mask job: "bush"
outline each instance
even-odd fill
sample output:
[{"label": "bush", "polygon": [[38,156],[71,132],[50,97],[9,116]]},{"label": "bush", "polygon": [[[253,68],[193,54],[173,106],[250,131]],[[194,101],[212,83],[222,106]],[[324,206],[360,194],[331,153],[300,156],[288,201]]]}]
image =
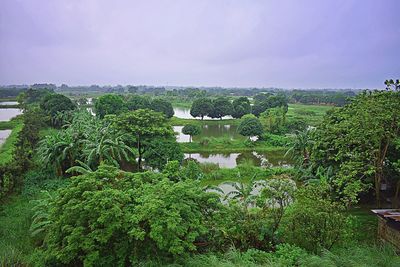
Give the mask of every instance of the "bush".
[{"label": "bush", "polygon": [[343,212],[344,208],[341,204],[330,200],[327,196],[327,192],[319,186],[314,185],[310,185],[297,190],[295,202],[288,208],[285,214],[281,225],[282,235],[285,242],[301,247],[311,252],[317,253],[330,249],[335,245],[344,241],[350,231],[351,219],[346,217]]},{"label": "bush", "polygon": [[153,258],[156,254],[160,258],[166,259],[180,256],[196,250],[195,242],[198,238],[207,233],[207,213],[216,208],[220,200],[216,194],[204,192],[196,182],[190,181],[173,182],[167,179],[161,174],[148,172],[135,174],[123,172],[113,167],[103,165],[95,172],[71,178],[71,183],[65,188],[59,190],[58,195],[51,204],[49,220],[52,222],[45,239],[45,253],[47,265],[78,265],[110,266],[131,264],[136,265],[140,259]]}]

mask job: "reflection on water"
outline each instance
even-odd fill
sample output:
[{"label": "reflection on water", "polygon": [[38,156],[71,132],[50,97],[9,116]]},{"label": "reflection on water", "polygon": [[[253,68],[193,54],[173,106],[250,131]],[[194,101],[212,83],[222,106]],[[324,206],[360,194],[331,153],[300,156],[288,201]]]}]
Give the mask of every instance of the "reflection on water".
[{"label": "reflection on water", "polygon": [[[174,108],[174,116],[178,118],[189,119],[196,119],[190,114],[190,110],[189,108],[175,107]],[[220,120],[217,118],[213,118],[206,116],[203,118],[206,120]],[[221,119],[231,119],[234,117],[230,116],[225,116]],[[199,117],[198,117],[197,119],[202,119]]]},{"label": "reflection on water", "polygon": [[0,121],[8,121],[12,118],[18,115],[22,114],[22,110],[17,108],[8,108],[6,109],[0,109]]},{"label": "reflection on water", "polygon": [[8,137],[11,133],[11,130],[0,130],[0,145],[3,144]]},{"label": "reflection on water", "polygon": [[[217,124],[215,125],[203,125],[201,131],[200,135],[196,136],[193,137],[193,141],[200,141],[202,138],[207,137],[226,137],[230,139],[230,140],[237,139],[243,140],[246,138],[237,133],[237,126],[235,125],[223,125]],[[177,141],[180,142],[189,142],[189,136],[182,133],[182,130],[183,126],[174,126],[173,128],[175,133],[177,133]]]},{"label": "reflection on water", "polygon": [[87,107],[89,108],[86,108],[89,113],[94,116],[96,115],[92,107]]},{"label": "reflection on water", "polygon": [[288,158],[284,156],[285,152],[284,151],[264,152],[256,152],[252,152],[232,153],[223,154],[223,153],[216,154],[204,153],[185,153],[185,159],[191,158],[196,160],[201,163],[214,163],[219,165],[219,167],[233,168],[242,163],[250,163],[255,166],[266,167],[273,167],[277,166],[284,167],[290,167],[293,162]]}]

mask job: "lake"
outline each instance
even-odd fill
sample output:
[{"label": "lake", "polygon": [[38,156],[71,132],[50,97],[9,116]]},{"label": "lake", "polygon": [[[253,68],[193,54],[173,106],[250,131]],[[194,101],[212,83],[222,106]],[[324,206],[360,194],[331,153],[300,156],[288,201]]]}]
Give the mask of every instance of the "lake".
[{"label": "lake", "polygon": [[22,114],[22,110],[18,108],[8,108],[6,109],[0,109],[0,121],[8,121],[12,118],[18,115]]},{"label": "lake", "polygon": [[219,167],[230,168],[235,168],[238,164],[248,162],[252,163],[254,166],[267,167],[292,167],[293,161],[289,158],[284,156],[285,151],[261,152],[247,151],[249,152],[233,153],[184,153],[185,159],[191,158],[196,160],[201,163],[215,163],[219,165]]},{"label": "lake", "polygon": [[[212,125],[205,125],[201,126],[201,134],[193,137],[193,141],[198,141],[205,137],[227,137],[232,140],[235,139],[245,140],[246,138],[237,133],[237,126],[235,125],[228,125],[214,124]],[[174,126],[173,128],[175,133],[177,133],[177,141],[180,142],[189,142],[189,135],[183,135],[182,130],[183,126]]]},{"label": "lake", "polygon": [[[189,108],[175,107],[174,108],[174,116],[178,118],[189,119],[201,119],[200,117],[196,118],[194,117],[190,114],[190,110]],[[206,120],[221,120],[217,118],[213,118],[206,116],[203,118]],[[221,119],[233,119],[233,117],[231,116],[225,116]]]}]

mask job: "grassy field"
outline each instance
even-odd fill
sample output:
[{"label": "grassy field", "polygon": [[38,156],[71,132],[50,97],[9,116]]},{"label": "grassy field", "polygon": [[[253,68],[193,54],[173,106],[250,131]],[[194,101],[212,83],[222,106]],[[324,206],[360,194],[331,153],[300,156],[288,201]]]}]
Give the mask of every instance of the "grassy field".
[{"label": "grassy field", "polygon": [[[222,137],[216,138],[204,138],[203,141],[198,142],[186,143],[180,143],[182,150],[187,153],[204,152],[215,152],[222,153],[220,152],[230,153],[250,151],[266,152],[286,150],[285,146],[278,146],[274,145],[267,141],[263,141],[251,142],[240,140],[231,140],[228,138]],[[206,144],[204,140],[208,140]]]},{"label": "grassy field", "polygon": [[294,104],[289,104],[288,112],[286,116],[286,117],[288,121],[300,120],[304,120],[307,124],[314,126],[315,126],[320,122],[321,122],[323,118],[327,111],[333,108],[332,106],[322,105],[314,105]]}]

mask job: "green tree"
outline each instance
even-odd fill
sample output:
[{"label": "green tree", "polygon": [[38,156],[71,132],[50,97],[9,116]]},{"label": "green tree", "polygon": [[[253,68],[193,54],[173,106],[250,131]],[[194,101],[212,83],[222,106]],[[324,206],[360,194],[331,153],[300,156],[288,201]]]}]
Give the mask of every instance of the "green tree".
[{"label": "green tree", "polygon": [[169,118],[173,117],[174,113],[174,111],[171,103],[163,99],[158,98],[151,100],[150,108],[153,110],[157,112],[161,112],[168,118]]},{"label": "green tree", "polygon": [[271,108],[279,107],[283,107],[284,108],[284,112],[286,113],[288,109],[288,100],[284,94],[278,94],[274,95],[268,94],[259,94],[254,97],[254,105],[252,109],[252,113],[257,116],[258,116],[262,113]]},{"label": "green tree", "polygon": [[135,95],[131,95],[127,98],[126,103],[128,110],[131,111],[139,109],[143,109],[150,108],[150,99],[147,97],[134,94]]},{"label": "green tree", "polygon": [[129,135],[135,138],[136,145],[138,154],[138,168],[141,169],[143,156],[147,148],[146,143],[151,141],[152,139],[165,137],[163,138],[173,137],[174,135],[172,127],[168,123],[168,121],[162,113],[156,112],[152,110],[146,109],[140,109],[138,110],[129,112],[121,115],[117,117],[113,118],[114,124],[117,128]]},{"label": "green tree", "polygon": [[227,98],[223,97],[219,97],[212,101],[212,108],[209,113],[209,116],[213,118],[218,118],[222,119],[222,117],[229,115],[231,115],[233,111],[232,103]]},{"label": "green tree", "polygon": [[113,114],[118,115],[126,111],[127,111],[126,105],[122,96],[113,94],[107,94],[101,96],[97,99],[95,103],[95,107],[96,115],[100,118],[104,118],[105,115]]},{"label": "green tree", "polygon": [[204,98],[199,98],[195,100],[194,100],[190,110],[190,114],[194,117],[201,117],[202,121],[205,115],[206,117],[212,110],[212,103],[210,99]]},{"label": "green tree", "polygon": [[151,139],[145,142],[146,150],[143,155],[143,159],[144,159],[147,166],[160,170],[163,170],[165,165],[170,161],[175,161],[182,162],[184,157],[181,149],[179,145],[176,141],[176,137],[171,137],[167,138],[157,138]]},{"label": "green tree", "polygon": [[232,116],[235,118],[240,118],[245,115],[251,113],[251,107],[249,99],[246,97],[238,97],[240,98],[236,98],[233,102],[233,109]]},{"label": "green tree", "polygon": [[76,109],[76,105],[67,97],[63,95],[59,94],[49,94],[45,96],[44,96],[42,100],[41,99],[40,107],[44,112],[50,116],[53,125],[61,126],[63,125],[58,124],[60,114],[63,114],[69,111]]},{"label": "green tree", "polygon": [[388,159],[388,151],[395,146],[394,141],[400,134],[400,119],[398,110],[400,105],[400,91],[375,91],[373,92],[364,92],[355,97],[351,103],[339,109],[334,110],[330,112],[323,122],[317,129],[315,136],[315,144],[310,157],[315,165],[321,165],[326,167],[333,166],[337,174],[336,182],[340,187],[343,192],[363,189],[359,184],[367,184],[373,181],[375,191],[375,195],[378,206],[380,206],[380,194],[382,181],[387,180],[384,175],[388,167],[390,161],[395,161],[396,157]]},{"label": "green tree", "polygon": [[286,118],[286,114],[287,110],[283,107],[277,107],[268,109],[267,110],[260,114],[260,120],[266,131],[277,134],[277,133],[281,133],[284,129]]},{"label": "green tree", "polygon": [[258,118],[257,118],[253,115],[249,114],[242,117],[241,122],[238,128],[238,133],[244,136],[250,137],[255,136],[261,136],[263,133],[263,128],[261,123]]},{"label": "green tree", "polygon": [[190,136],[190,140],[188,141],[192,142],[192,137],[200,134],[201,133],[201,129],[198,125],[190,124],[186,124],[182,129],[182,133]]}]

